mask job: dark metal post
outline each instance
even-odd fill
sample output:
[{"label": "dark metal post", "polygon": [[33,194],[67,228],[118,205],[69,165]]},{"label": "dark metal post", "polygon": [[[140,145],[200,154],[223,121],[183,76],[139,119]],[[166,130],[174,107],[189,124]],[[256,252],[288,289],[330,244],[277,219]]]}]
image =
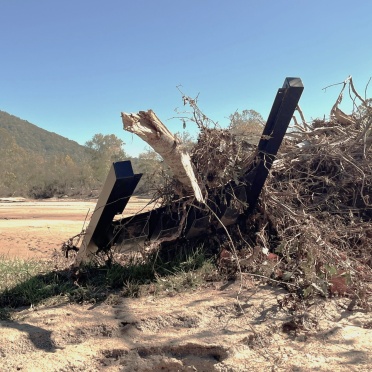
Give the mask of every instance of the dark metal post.
[{"label": "dark metal post", "polygon": [[87,261],[99,250],[111,247],[112,236],[111,235],[111,227],[114,216],[123,212],[123,211],[134,191],[142,175],[143,174],[134,174],[130,161],[113,162],[103,188],[98,200],[78,253],[76,260],[77,265],[83,261]]},{"label": "dark metal post", "polygon": [[257,202],[262,189],[276,156],[298,103],[304,88],[300,78],[286,78],[283,87],[278,91],[275,99],[260,141],[258,145],[258,150],[257,159],[251,171],[248,171],[244,178],[250,185],[250,190],[246,197],[249,204],[248,212],[253,210]]}]

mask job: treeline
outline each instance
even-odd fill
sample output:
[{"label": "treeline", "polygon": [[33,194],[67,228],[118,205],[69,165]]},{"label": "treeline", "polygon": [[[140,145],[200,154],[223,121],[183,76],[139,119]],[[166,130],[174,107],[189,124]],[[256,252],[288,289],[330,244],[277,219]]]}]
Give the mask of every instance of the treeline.
[{"label": "treeline", "polygon": [[[168,172],[167,168],[160,157],[152,150],[148,150],[142,153],[137,157],[130,157],[125,151],[124,142],[113,134],[106,135],[97,134],[83,146],[52,133],[48,132],[8,114],[0,111],[0,197],[21,196],[33,198],[67,197],[98,197],[112,162],[123,160],[131,160],[135,173],[143,173],[142,179],[136,189],[136,194],[152,194],[163,184]],[[252,110],[246,110],[241,113],[236,112],[230,116],[230,129],[238,136],[249,135],[253,142],[257,142],[262,129],[260,125],[263,121],[261,115]],[[182,140],[189,147],[193,146],[193,138],[186,132],[180,136]]]},{"label": "treeline", "polygon": [[159,158],[150,151],[142,154],[137,158],[130,158],[123,149],[123,142],[113,134],[109,135],[97,134],[91,140],[86,143],[86,151],[78,160],[67,154],[50,154],[46,155],[20,147],[10,135],[4,129],[0,128],[0,172],[1,176],[0,183],[0,196],[4,197],[17,196],[22,196],[36,199],[40,198],[61,197],[65,196],[74,197],[95,197],[99,194],[107,175],[112,162],[123,160],[131,160],[136,173],[143,171],[146,175],[138,188],[138,192],[149,193],[156,179],[149,176],[152,172],[162,169],[162,164]]}]

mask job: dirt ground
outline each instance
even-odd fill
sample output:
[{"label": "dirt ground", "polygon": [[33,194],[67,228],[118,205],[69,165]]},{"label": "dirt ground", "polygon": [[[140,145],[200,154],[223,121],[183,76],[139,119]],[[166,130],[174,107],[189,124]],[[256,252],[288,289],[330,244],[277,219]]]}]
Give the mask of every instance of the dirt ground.
[{"label": "dirt ground", "polygon": [[[84,227],[86,228],[92,214],[95,208],[97,200],[87,200],[81,201],[62,199],[51,199],[40,201],[28,200],[21,198],[0,198],[0,257],[36,258],[48,258],[55,249],[59,250],[62,243],[71,237],[81,232]],[[135,213],[140,210],[145,210],[148,203],[148,199],[143,199],[132,196],[126,208],[123,216],[127,216]]]},{"label": "dirt ground", "polygon": [[[255,286],[248,276],[240,283],[225,283],[215,282],[191,292],[175,295],[155,295],[134,299],[111,295],[102,303],[78,305],[74,304],[53,304],[18,310],[14,321],[0,321],[0,371],[222,371],[372,371],[372,315],[361,310],[347,311],[348,299],[318,300],[304,315],[304,328],[296,332],[291,329],[291,316],[279,308],[278,300],[287,294],[284,290],[267,286]],[[46,258],[65,240],[81,231],[86,215],[94,210],[95,201],[6,201],[0,201],[0,257],[29,257]],[[135,198],[130,206],[132,212],[144,205],[145,201]]]}]

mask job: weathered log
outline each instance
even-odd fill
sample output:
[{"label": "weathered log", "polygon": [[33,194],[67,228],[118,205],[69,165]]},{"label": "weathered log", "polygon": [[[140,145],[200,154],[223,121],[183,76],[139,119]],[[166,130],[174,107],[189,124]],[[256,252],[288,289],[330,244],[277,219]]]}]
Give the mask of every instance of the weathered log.
[{"label": "weathered log", "polygon": [[121,113],[124,130],[131,132],[137,135],[147,143],[162,157],[164,161],[171,169],[175,178],[182,184],[181,196],[194,194],[197,200],[201,202],[204,200],[202,190],[204,187],[199,183],[195,174],[189,153],[183,148],[180,140],[172,134],[164,124],[160,120],[152,110],[142,111],[136,113]]}]

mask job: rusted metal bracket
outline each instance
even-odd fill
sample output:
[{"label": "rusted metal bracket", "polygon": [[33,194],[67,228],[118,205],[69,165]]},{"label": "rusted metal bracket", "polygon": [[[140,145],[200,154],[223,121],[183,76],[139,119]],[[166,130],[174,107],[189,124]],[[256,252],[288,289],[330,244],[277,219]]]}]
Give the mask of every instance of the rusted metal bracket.
[{"label": "rusted metal bracket", "polygon": [[[115,221],[112,217],[118,212],[122,212],[129,198],[132,194],[141,176],[133,174],[130,164],[123,162],[123,170],[119,172],[123,177],[117,177],[115,170],[119,163],[115,163],[110,173],[98,202],[82,246],[78,254],[80,261],[100,251],[105,251],[114,246],[119,251],[131,251],[142,247],[147,243],[154,241],[162,243],[182,239],[190,239],[213,233],[220,228],[234,224],[241,214],[249,215],[254,210],[263,187],[304,88],[300,78],[286,78],[283,87],[278,90],[270,113],[257,149],[256,159],[237,183],[231,182],[221,189],[224,196],[224,201],[218,195],[204,204],[193,201],[188,197],[166,206]],[[236,201],[240,202],[240,206],[236,206]]]}]

